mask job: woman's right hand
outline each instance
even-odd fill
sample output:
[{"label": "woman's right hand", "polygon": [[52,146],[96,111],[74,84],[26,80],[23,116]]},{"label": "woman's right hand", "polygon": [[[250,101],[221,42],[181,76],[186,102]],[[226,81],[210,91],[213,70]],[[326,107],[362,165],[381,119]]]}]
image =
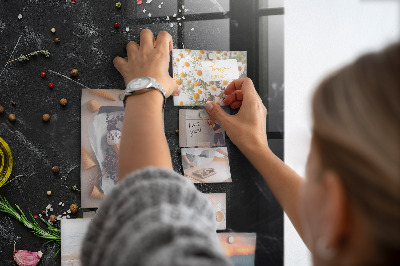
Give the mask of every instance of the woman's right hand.
[{"label": "woman's right hand", "polygon": [[233,80],[226,88],[225,93],[227,96],[224,101],[225,105],[230,105],[232,109],[240,108],[239,112],[235,115],[229,115],[217,104],[210,102],[206,103],[206,109],[208,113],[220,123],[225,130],[230,139],[245,155],[258,149],[262,148],[266,148],[269,150],[267,141],[266,128],[266,119],[267,111],[255,89],[251,79],[248,78]]}]

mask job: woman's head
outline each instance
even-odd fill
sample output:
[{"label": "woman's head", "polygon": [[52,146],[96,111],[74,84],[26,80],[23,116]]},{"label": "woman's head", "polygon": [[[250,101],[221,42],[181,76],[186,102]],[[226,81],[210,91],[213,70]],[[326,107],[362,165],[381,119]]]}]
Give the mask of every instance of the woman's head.
[{"label": "woman's head", "polygon": [[307,179],[302,203],[305,213],[306,236],[317,263],[332,260],[336,263],[369,263],[398,264],[400,260],[400,54],[400,44],[395,44],[378,53],[373,53],[362,56],[353,63],[343,68],[326,78],[318,87],[313,97],[313,117],[314,123],[312,145],[307,170]]}]

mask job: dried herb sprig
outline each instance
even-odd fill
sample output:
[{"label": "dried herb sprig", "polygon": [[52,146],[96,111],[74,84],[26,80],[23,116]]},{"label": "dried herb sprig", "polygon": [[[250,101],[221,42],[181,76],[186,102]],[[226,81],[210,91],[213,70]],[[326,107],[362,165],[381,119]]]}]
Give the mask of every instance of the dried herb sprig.
[{"label": "dried herb sprig", "polygon": [[47,229],[43,229],[36,221],[30,211],[29,214],[33,222],[28,219],[23,212],[19,206],[15,203],[16,210],[12,207],[6,199],[0,195],[0,211],[9,214],[13,217],[19,221],[24,224],[25,227],[31,229],[32,233],[41,238],[50,239],[45,244],[55,241],[60,245],[61,243],[61,231],[60,229],[41,217],[42,222],[47,226]]},{"label": "dried herb sprig", "polygon": [[74,185],[69,188],[74,191],[79,191],[77,192],[81,191],[75,183]]},{"label": "dried herb sprig", "polygon": [[46,57],[50,57],[50,52],[47,50],[37,50],[39,51],[35,51],[28,54],[24,55],[21,54],[19,57],[14,59],[7,62],[6,65],[12,62],[17,61],[21,62],[25,61],[29,61],[31,56],[41,54],[45,56]]}]

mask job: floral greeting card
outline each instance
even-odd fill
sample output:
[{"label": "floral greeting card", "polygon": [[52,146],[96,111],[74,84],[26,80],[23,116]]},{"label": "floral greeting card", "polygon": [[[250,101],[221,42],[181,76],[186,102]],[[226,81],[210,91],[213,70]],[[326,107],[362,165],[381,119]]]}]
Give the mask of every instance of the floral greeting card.
[{"label": "floral greeting card", "polygon": [[205,105],[207,101],[213,101],[223,106],[224,90],[232,80],[246,77],[247,73],[247,51],[214,51],[200,50],[174,49],[172,53],[173,55],[173,75],[176,82],[182,88],[182,93],[178,96],[174,96],[174,106],[201,106]]}]

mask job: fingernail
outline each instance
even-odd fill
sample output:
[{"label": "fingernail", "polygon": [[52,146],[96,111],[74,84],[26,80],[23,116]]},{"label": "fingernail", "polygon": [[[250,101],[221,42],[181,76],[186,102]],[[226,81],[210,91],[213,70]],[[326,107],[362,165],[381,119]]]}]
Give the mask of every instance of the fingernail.
[{"label": "fingernail", "polygon": [[182,91],[181,87],[179,85],[176,93],[177,94],[179,95]]},{"label": "fingernail", "polygon": [[206,109],[209,113],[213,108],[214,107],[213,104],[211,102],[207,102],[205,106]]}]

